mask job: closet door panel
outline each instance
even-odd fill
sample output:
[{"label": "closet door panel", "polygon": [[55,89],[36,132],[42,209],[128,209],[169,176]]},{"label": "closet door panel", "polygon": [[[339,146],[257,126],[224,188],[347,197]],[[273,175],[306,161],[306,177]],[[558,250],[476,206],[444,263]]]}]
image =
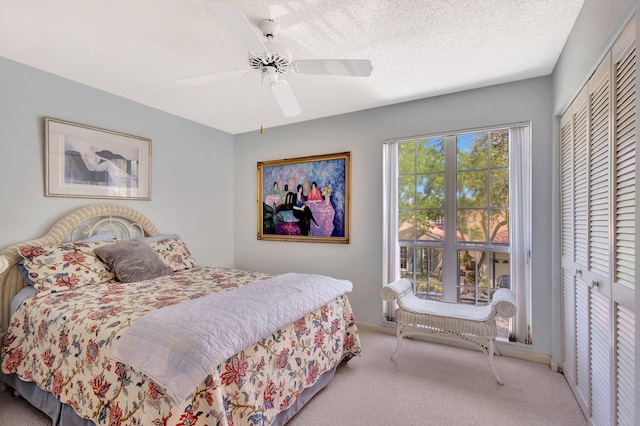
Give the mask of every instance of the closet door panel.
[{"label": "closet door panel", "polygon": [[593,289],[610,299],[610,272],[611,268],[610,243],[611,169],[610,165],[611,133],[611,56],[607,55],[591,78],[588,84],[588,156],[587,160],[588,168],[588,188],[587,192],[588,204],[588,268],[589,274],[587,278],[589,283],[598,283]]},{"label": "closet door panel", "polygon": [[586,86],[577,97],[561,119],[561,210],[562,240],[561,247],[563,314],[563,370],[585,414],[590,411],[590,335],[588,289],[583,280],[583,271],[587,273],[588,247],[588,123],[588,94]]},{"label": "closet door panel", "polygon": [[574,258],[574,246],[573,235],[574,231],[573,188],[573,129],[572,124],[573,118],[570,109],[561,120],[561,230],[561,253],[563,266],[569,268],[573,262]]},{"label": "closet door panel", "polygon": [[584,96],[584,101],[577,104],[574,112],[572,112],[573,118],[573,133],[574,137],[573,141],[574,145],[573,150],[573,186],[574,190],[573,199],[574,204],[573,209],[574,214],[573,223],[573,236],[574,262],[586,271],[588,263],[588,186],[589,182],[588,153],[588,110],[586,96]]},{"label": "closet door panel", "polygon": [[621,306],[616,305],[615,319],[616,327],[616,335],[615,344],[616,368],[615,407],[616,423],[620,425],[634,425],[635,408],[635,313]]},{"label": "closet door panel", "polygon": [[637,144],[636,119],[636,26],[634,17],[582,90],[560,120],[561,139],[560,202],[563,339],[563,372],[591,425],[636,425],[635,391],[636,363],[635,345],[636,227],[636,148]]},{"label": "closet door panel", "polygon": [[635,292],[635,245],[636,235],[635,226],[636,196],[636,65],[635,24],[631,23],[627,28],[613,48],[614,116],[614,174],[613,191],[615,199],[614,210],[614,247],[615,255],[614,284]]},{"label": "closet door panel", "polygon": [[573,161],[574,155],[573,106],[562,117],[560,122],[561,130],[561,255],[562,277],[562,308],[563,324],[562,333],[563,355],[562,370],[568,382],[574,389],[577,383],[577,363],[576,302],[574,235],[574,165]]},{"label": "closet door panel", "polygon": [[587,413],[591,411],[591,357],[590,344],[591,340],[589,311],[590,307],[590,293],[589,288],[583,280],[577,279],[576,282],[576,386],[578,393],[577,397],[583,408]]},{"label": "closet door panel", "polygon": [[562,276],[563,292],[562,290],[563,316],[563,372],[568,382],[575,387],[576,383],[576,320],[575,318],[576,310],[575,277],[573,271],[562,268]]},{"label": "closet door panel", "polygon": [[591,354],[590,360],[591,376],[591,408],[594,425],[612,425],[612,373],[611,362],[612,358],[611,347],[611,332],[610,328],[611,318],[610,300],[597,292],[592,292],[590,299],[590,320],[591,342],[590,346]]},{"label": "closet door panel", "polygon": [[612,293],[614,334],[614,357],[613,368],[615,423],[621,425],[636,424],[635,413],[635,386],[636,368],[635,345],[635,298],[636,230],[635,226],[636,196],[636,73],[636,26],[634,17],[615,44],[612,50],[613,112],[613,183],[612,187],[613,199],[613,284]]}]

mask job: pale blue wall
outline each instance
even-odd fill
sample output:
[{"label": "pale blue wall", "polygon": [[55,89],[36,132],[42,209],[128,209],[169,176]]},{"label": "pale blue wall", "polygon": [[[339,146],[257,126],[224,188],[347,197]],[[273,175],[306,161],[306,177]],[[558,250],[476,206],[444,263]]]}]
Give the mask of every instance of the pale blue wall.
[{"label": "pale blue wall", "polygon": [[[266,130],[264,134],[254,132],[236,135],[235,152],[235,264],[240,268],[277,272],[294,271],[319,273],[349,279],[354,283],[354,290],[349,297],[358,321],[379,326],[382,319],[382,303],[379,293],[382,282],[382,150],[383,141],[387,139],[528,121],[532,122],[533,144],[532,170],[534,179],[533,197],[533,311],[534,353],[551,354],[551,255],[548,249],[552,239],[550,224],[552,220],[551,172],[552,146],[551,78],[544,77],[363,111]],[[262,241],[256,240],[256,162],[344,151],[352,151],[351,245]]]},{"label": "pale blue wall", "polygon": [[0,57],[0,247],[4,248],[20,241],[40,237],[60,217],[78,207],[92,203],[103,203],[111,200],[102,200],[44,197],[44,117],[51,117],[152,139],[152,201],[126,201],[122,202],[149,216],[162,232],[178,232],[187,242],[197,260],[202,263],[233,266],[233,207],[231,202],[233,190],[233,137],[228,134],[26,66]]},{"label": "pale blue wall", "polygon": [[625,24],[631,16],[635,7],[636,0],[586,0],[578,16],[553,72],[553,110],[556,114],[566,109],[583,85],[593,72],[622,30]]}]

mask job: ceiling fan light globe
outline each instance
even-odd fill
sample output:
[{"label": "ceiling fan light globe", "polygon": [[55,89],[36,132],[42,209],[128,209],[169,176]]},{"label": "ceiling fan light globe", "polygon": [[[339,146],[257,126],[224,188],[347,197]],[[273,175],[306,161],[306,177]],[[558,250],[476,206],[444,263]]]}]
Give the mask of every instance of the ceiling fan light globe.
[{"label": "ceiling fan light globe", "polygon": [[273,84],[278,82],[278,75],[277,71],[274,67],[270,66],[265,66],[262,70],[262,74],[261,74],[263,83],[265,80],[269,85],[273,85]]}]

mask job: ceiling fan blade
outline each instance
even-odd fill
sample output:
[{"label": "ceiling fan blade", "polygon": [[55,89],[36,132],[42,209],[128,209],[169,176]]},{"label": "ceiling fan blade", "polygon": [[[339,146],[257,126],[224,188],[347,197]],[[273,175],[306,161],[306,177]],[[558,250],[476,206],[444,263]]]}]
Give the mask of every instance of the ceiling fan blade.
[{"label": "ceiling fan blade", "polygon": [[332,59],[326,60],[319,59],[317,60],[301,60],[292,62],[291,67],[294,72],[305,74],[328,75],[354,76],[359,77],[367,77],[371,75],[373,68],[370,60],[359,60],[355,59],[349,60]]},{"label": "ceiling fan blade", "polygon": [[233,71],[227,71],[207,74],[191,77],[175,80],[174,82],[176,85],[188,87],[210,82],[215,81],[223,80],[246,75],[251,72],[247,70],[235,70]]},{"label": "ceiling fan blade", "polygon": [[237,37],[245,42],[253,53],[259,54],[270,53],[262,39],[262,35],[258,33],[253,25],[249,21],[242,11],[237,6],[216,1],[207,3],[216,14],[235,35]]},{"label": "ceiling fan blade", "polygon": [[297,116],[302,112],[295,97],[289,85],[286,81],[280,80],[282,81],[276,81],[271,83],[271,88],[276,99],[279,104],[284,116],[289,117]]}]

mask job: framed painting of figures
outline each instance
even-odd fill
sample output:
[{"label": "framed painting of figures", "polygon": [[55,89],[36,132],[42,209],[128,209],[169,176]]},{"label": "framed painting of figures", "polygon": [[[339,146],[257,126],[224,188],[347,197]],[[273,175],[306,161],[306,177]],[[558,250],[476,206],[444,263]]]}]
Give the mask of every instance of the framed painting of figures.
[{"label": "framed painting of figures", "polygon": [[263,240],[296,241],[300,242],[349,243],[350,233],[350,152],[329,154],[261,162],[257,162],[258,188],[258,229],[257,238]]}]

